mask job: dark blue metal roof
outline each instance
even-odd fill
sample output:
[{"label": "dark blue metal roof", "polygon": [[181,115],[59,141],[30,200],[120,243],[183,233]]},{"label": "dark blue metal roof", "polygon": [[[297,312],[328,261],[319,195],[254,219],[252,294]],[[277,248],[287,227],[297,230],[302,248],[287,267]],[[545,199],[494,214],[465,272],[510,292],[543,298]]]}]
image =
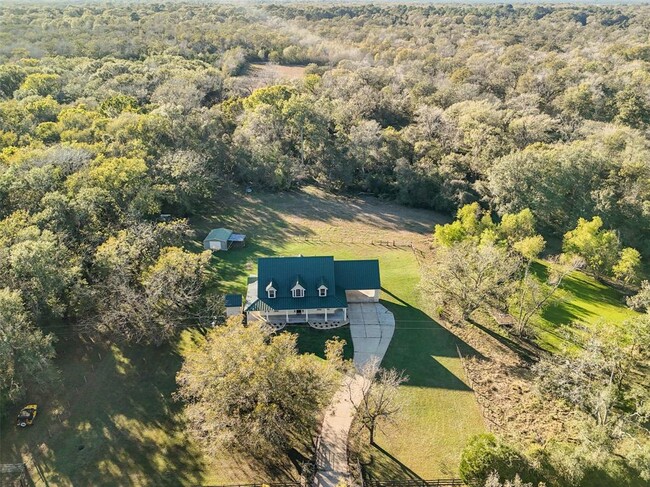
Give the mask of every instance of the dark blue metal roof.
[{"label": "dark blue metal roof", "polygon": [[[292,309],[334,308],[347,306],[345,290],[367,290],[380,288],[379,264],[377,260],[335,261],[332,256],[299,256],[295,257],[271,257],[258,259],[258,300],[249,306],[248,311],[266,311]],[[305,296],[301,298],[293,298],[290,290],[299,282],[305,289]],[[275,298],[269,298],[266,289],[271,282],[277,292]],[[318,288],[324,284],[328,289],[327,296],[319,297]]]},{"label": "dark blue metal roof", "polygon": [[226,307],[241,307],[242,305],[242,295],[238,294],[226,294],[224,298]]}]

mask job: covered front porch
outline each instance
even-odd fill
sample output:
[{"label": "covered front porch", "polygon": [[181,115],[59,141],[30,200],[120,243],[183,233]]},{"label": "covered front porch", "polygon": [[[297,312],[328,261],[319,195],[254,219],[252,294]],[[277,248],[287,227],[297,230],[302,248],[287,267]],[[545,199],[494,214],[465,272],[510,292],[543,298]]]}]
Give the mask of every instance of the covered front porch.
[{"label": "covered front porch", "polygon": [[340,326],[348,323],[348,319],[347,308],[332,308],[327,309],[268,311],[261,311],[249,312],[248,317],[249,321],[262,321],[274,325],[281,325],[307,323],[313,326],[337,325]]}]

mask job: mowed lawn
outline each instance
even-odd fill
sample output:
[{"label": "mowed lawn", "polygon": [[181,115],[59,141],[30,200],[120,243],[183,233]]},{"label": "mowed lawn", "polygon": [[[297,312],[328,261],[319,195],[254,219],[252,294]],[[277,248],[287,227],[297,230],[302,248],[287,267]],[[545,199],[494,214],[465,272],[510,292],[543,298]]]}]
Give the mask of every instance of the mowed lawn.
[{"label": "mowed lawn", "polygon": [[409,377],[408,383],[401,387],[399,394],[404,409],[395,425],[386,425],[376,439],[377,447],[371,449],[372,461],[367,468],[370,476],[380,479],[457,477],[460,454],[467,441],[473,435],[486,430],[473,393],[468,385],[457,351],[457,345],[465,355],[475,352],[420,310],[417,286],[419,281],[419,271],[416,258],[411,250],[360,244],[345,245],[309,244],[298,242],[285,246],[286,255],[332,255],[339,259],[379,258],[382,283],[382,303],[393,312],[396,318],[396,331],[383,362],[383,366],[404,370]]}]

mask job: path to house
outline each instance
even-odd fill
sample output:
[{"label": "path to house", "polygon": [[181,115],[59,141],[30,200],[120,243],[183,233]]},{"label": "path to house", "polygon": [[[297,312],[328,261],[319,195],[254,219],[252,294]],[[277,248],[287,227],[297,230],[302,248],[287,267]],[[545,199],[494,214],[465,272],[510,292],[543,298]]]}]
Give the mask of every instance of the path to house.
[{"label": "path to house", "polygon": [[[349,472],[347,457],[347,439],[354,415],[354,407],[352,401],[359,402],[364,379],[358,374],[347,376],[326,411],[317,452],[317,473],[315,483],[316,487],[334,487],[342,480],[348,480]],[[368,303],[354,304],[350,303],[349,309],[350,328],[354,351],[354,363],[357,369],[363,366],[371,357],[376,356],[381,360],[386,352],[393,335],[395,326],[394,316],[383,305],[376,303]]]}]

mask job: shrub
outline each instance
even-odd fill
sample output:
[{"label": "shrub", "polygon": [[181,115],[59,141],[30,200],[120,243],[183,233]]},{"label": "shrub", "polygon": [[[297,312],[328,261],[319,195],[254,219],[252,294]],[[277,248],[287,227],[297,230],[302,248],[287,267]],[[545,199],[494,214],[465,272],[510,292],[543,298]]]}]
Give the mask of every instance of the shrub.
[{"label": "shrub", "polygon": [[513,478],[518,474],[525,479],[529,476],[530,466],[527,460],[513,448],[491,434],[482,434],[472,437],[463,451],[459,469],[462,480],[471,487],[483,487],[492,472],[497,472],[501,478]]}]

